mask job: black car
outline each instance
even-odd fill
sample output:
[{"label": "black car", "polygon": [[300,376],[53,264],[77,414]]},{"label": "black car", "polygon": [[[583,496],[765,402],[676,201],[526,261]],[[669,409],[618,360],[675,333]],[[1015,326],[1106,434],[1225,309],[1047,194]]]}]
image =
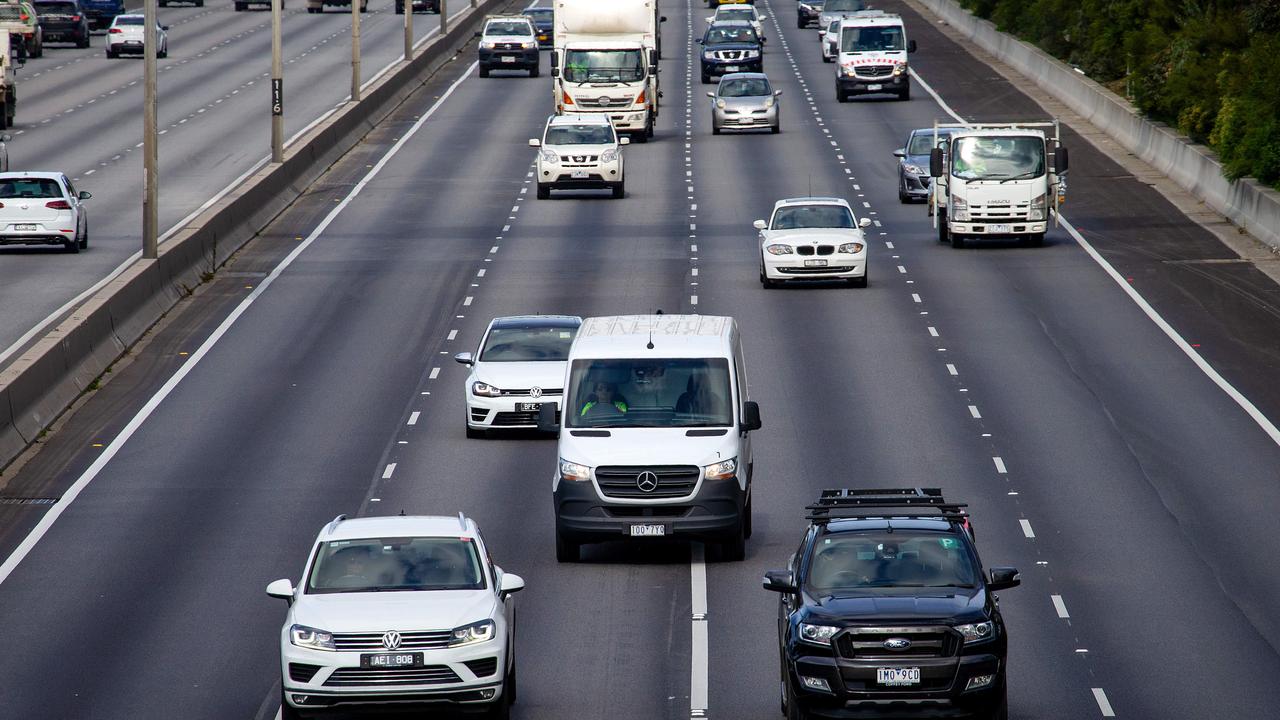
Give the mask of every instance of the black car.
[{"label": "black car", "polygon": [[[412,0],[412,8],[414,12],[425,12],[440,13],[440,0]],[[395,14],[404,14],[405,0],[395,0]]]},{"label": "black car", "polygon": [[1015,568],[994,568],[985,577],[964,504],[949,503],[935,487],[906,489],[826,490],[808,510],[810,525],[787,569],[766,573],[763,587],[781,594],[778,620],[783,711],[787,718],[948,717],[1007,718],[1006,656],[1008,639],[995,592],[1021,583]]},{"label": "black car", "polygon": [[806,28],[811,24],[818,24],[819,17],[824,7],[826,0],[799,0],[797,8],[797,27],[802,29]]},{"label": "black car", "polygon": [[88,18],[79,0],[38,0],[32,4],[37,12],[38,23],[43,30],[43,38],[45,42],[70,42],[83,49],[90,46],[90,31]]},{"label": "black car", "polygon": [[707,28],[703,37],[697,41],[702,46],[701,59],[701,82],[708,85],[714,77],[736,72],[763,72],[762,43],[750,22],[738,20],[711,23]]},{"label": "black car", "polygon": [[554,9],[549,7],[528,7],[521,13],[530,18],[534,25],[537,39],[541,49],[549,49],[553,48],[554,26]]},{"label": "black car", "polygon": [[[930,153],[935,141],[935,127],[912,130],[904,147],[894,151],[894,156],[898,158],[898,195],[900,202],[905,203],[915,200],[927,200],[930,183]],[[936,130],[938,142],[943,142],[955,131],[951,128],[940,128]]]}]

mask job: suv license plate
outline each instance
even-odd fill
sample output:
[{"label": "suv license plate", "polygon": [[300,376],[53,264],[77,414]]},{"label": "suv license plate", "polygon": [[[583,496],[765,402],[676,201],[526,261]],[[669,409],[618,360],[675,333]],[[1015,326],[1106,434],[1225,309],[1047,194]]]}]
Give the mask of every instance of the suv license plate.
[{"label": "suv license plate", "polygon": [[541,403],[516,403],[516,412],[539,412]]},{"label": "suv license plate", "polygon": [[588,179],[589,173],[585,170],[575,170],[571,172],[571,179]]},{"label": "suv license plate", "polygon": [[423,653],[391,653],[387,654],[361,654],[361,668],[386,668],[419,667],[423,665]]},{"label": "suv license plate", "polygon": [[665,525],[659,524],[634,524],[630,526],[630,536],[635,537],[644,537],[653,536],[660,537],[666,535],[666,529]]},{"label": "suv license plate", "polygon": [[987,225],[987,232],[995,234],[1003,234],[1012,232],[1012,228],[1011,225],[1005,224]]},{"label": "suv license plate", "polygon": [[870,84],[866,87],[868,91],[878,91],[882,89],[882,84]]},{"label": "suv license plate", "polygon": [[37,224],[15,224],[13,227],[15,231],[37,231]]},{"label": "suv license plate", "polygon": [[726,66],[725,69],[726,72],[738,72],[740,68],[734,64],[730,66]]},{"label": "suv license plate", "polygon": [[514,63],[517,59],[513,56],[502,56],[500,59],[501,62],[506,63]]},{"label": "suv license plate", "polygon": [[876,673],[877,684],[888,686],[899,686],[916,685],[921,682],[920,668],[877,668]]},{"label": "suv license plate", "polygon": [[809,259],[804,261],[805,267],[826,267],[829,262],[825,259]]}]

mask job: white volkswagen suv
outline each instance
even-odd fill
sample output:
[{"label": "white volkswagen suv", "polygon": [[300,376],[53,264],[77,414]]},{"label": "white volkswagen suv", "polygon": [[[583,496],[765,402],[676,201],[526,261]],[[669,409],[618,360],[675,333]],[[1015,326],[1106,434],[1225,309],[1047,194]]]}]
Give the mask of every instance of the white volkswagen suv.
[{"label": "white volkswagen suv", "polygon": [[486,711],[491,718],[507,718],[516,692],[512,594],[524,587],[523,580],[491,563],[490,555],[475,523],[462,516],[407,516],[348,519],[341,515],[325,526],[316,540],[298,588],[287,578],[268,584],[267,594],[290,602],[281,633],[282,719],[292,720],[331,708],[399,710],[404,706],[421,705]]},{"label": "white volkswagen suv", "polygon": [[536,159],[537,195],[538,199],[548,199],[552,189],[610,189],[614,199],[625,197],[625,182],[622,152],[620,146],[629,144],[630,138],[618,136],[608,116],[603,114],[584,113],[550,116],[541,139],[535,138],[528,140],[531,147],[540,148]]},{"label": "white volkswagen suv", "polygon": [[787,280],[843,280],[856,287],[866,287],[868,279],[867,246],[863,229],[871,225],[870,218],[856,219],[849,204],[844,199],[825,197],[805,197],[781,200],[776,203],[769,221],[757,220],[753,223],[760,236],[760,282],[766,288],[772,288]]}]

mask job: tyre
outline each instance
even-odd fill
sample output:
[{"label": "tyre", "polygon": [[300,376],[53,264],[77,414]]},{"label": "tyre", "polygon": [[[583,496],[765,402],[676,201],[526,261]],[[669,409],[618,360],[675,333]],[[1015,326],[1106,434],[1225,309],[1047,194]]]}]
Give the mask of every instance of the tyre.
[{"label": "tyre", "polygon": [[159,7],[168,7],[168,2],[161,1],[158,4]]},{"label": "tyre", "polygon": [[775,289],[781,286],[779,282],[768,278],[762,265],[759,270],[759,279],[763,288],[768,289]]},{"label": "tyre", "polygon": [[465,424],[465,434],[468,439],[482,439],[487,438],[487,431],[483,429],[479,429],[471,427],[470,424]]},{"label": "tyre", "polygon": [[797,22],[797,27],[800,29],[805,29],[807,25],[805,21],[802,19],[798,19]]},{"label": "tyre", "polygon": [[537,187],[536,194],[537,199],[549,199],[551,190],[550,186],[539,183]]},{"label": "tyre", "polygon": [[244,2],[235,2],[234,5],[234,11],[239,12],[246,10],[247,6]]},{"label": "tyre", "polygon": [[69,242],[64,242],[64,247],[67,252],[74,254],[79,253],[80,249],[80,244],[78,240],[73,240]]},{"label": "tyre", "polygon": [[632,133],[631,136],[635,143],[644,144],[648,142],[650,135],[646,125],[646,129],[636,133]]},{"label": "tyre", "polygon": [[88,31],[82,37],[77,40],[76,46],[81,49],[90,47],[90,37]]},{"label": "tyre", "polygon": [[401,5],[397,5],[395,9],[395,14],[398,14],[403,15],[405,11],[403,6]]},{"label": "tyre", "polygon": [[106,55],[108,59],[114,59],[118,57],[118,54],[114,51],[110,49],[106,49]]},{"label": "tyre", "polygon": [[89,243],[89,232],[87,224],[86,225],[84,231],[79,242],[79,247],[82,249],[88,249]]},{"label": "tyre", "polygon": [[937,219],[938,241],[941,243],[945,243],[949,241],[947,227],[946,214],[944,210],[939,209]]},{"label": "tyre", "polygon": [[540,71],[539,65],[535,64],[529,70],[529,77],[534,78],[539,77]]},{"label": "tyre", "polygon": [[830,63],[833,62],[832,58],[828,57],[825,52],[822,55],[822,62],[826,63]]},{"label": "tyre", "polygon": [[868,285],[868,278],[869,272],[864,272],[864,275],[860,277],[850,278],[847,281],[850,286],[856,288],[866,288]]},{"label": "tyre", "polygon": [[204,0],[196,0],[195,5],[195,7],[203,7],[204,5]]},{"label": "tyre", "polygon": [[785,715],[788,720],[809,720],[809,715],[800,705],[797,699],[792,683],[788,677],[784,681],[784,699]]},{"label": "tyre", "polygon": [[504,681],[504,693],[507,697],[507,701],[509,705],[515,705],[518,700],[518,688],[517,669],[515,663],[515,649],[514,642],[508,654],[509,662],[509,668],[506,679]]},{"label": "tyre", "polygon": [[720,127],[716,126],[713,122],[712,133],[714,135],[720,135],[722,131]]},{"label": "tyre", "polygon": [[744,560],[745,556],[745,527],[740,525],[731,537],[720,544],[721,560],[729,562],[738,562]]},{"label": "tyre", "polygon": [[159,59],[163,59],[167,58],[167,48],[156,53],[156,57]]},{"label": "tyre", "polygon": [[611,188],[612,192],[612,199],[621,199],[625,197],[625,181],[620,181]]},{"label": "tyre", "polygon": [[289,705],[285,700],[283,687],[281,693],[281,712],[280,714],[281,720],[302,720],[302,717],[298,710]]},{"label": "tyre", "polygon": [[1026,246],[1031,247],[1043,247],[1045,239],[1045,233],[1033,233],[1026,238],[1025,241]]},{"label": "tyre", "polygon": [[569,540],[564,537],[557,527],[556,534],[556,558],[559,563],[571,563],[578,562],[580,558],[580,544]]},{"label": "tyre", "polygon": [[780,134],[780,122],[771,125],[771,134]]},{"label": "tyre", "polygon": [[8,115],[7,108],[5,112],[0,112],[0,130],[7,129],[12,123],[12,116]]},{"label": "tyre", "polygon": [[484,78],[489,77],[489,73],[490,71],[488,67],[484,65],[479,65],[479,77]]},{"label": "tyre", "polygon": [[497,702],[493,703],[484,716],[490,720],[509,720],[510,716],[510,704],[505,694]]},{"label": "tyre", "polygon": [[898,99],[901,101],[910,101],[910,87],[909,85],[898,93]]},{"label": "tyre", "polygon": [[909,204],[912,198],[902,189],[901,179],[900,179],[898,191],[898,199],[901,204]]},{"label": "tyre", "polygon": [[711,76],[704,72],[701,75],[701,84],[711,84]]},{"label": "tyre", "polygon": [[1003,684],[998,693],[998,699],[991,711],[985,716],[991,720],[1008,720],[1007,684]]}]

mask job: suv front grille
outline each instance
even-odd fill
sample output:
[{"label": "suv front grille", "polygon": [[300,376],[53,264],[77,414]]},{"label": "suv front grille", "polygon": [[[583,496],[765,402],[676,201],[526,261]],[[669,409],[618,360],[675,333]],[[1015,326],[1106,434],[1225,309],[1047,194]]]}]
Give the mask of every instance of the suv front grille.
[{"label": "suv front grille", "polygon": [[[860,659],[942,658],[956,656],[960,646],[960,636],[949,628],[924,626],[920,627],[899,627],[853,628],[841,633],[836,640],[836,649],[840,656],[849,659]],[[911,643],[906,649],[892,650],[885,647],[885,642],[893,638],[907,639]]]},{"label": "suv front grille", "polygon": [[323,684],[327,687],[374,686],[386,686],[453,683],[462,681],[447,665],[432,665],[419,668],[391,668],[383,669],[341,668],[335,671]]},{"label": "suv front grille", "polygon": [[[696,466],[601,466],[596,469],[596,479],[602,493],[608,497],[631,498],[667,498],[688,496],[693,493],[700,478],[700,469]],[[637,482],[641,473],[652,472],[656,477],[657,487],[648,493],[641,490]]]},{"label": "suv front grille", "polygon": [[[449,630],[435,631],[401,632],[401,645],[396,648],[396,652],[428,649],[448,648],[453,632]],[[382,644],[383,632],[373,632],[371,633],[335,633],[333,637],[336,650],[351,652],[360,651],[385,652],[389,649]]]},{"label": "suv front grille", "polygon": [[562,162],[567,167],[589,165],[598,163],[598,155],[564,155],[560,157]]},{"label": "suv front grille", "polygon": [[748,59],[747,50],[720,50],[713,53],[715,57],[720,60],[733,60]]}]

